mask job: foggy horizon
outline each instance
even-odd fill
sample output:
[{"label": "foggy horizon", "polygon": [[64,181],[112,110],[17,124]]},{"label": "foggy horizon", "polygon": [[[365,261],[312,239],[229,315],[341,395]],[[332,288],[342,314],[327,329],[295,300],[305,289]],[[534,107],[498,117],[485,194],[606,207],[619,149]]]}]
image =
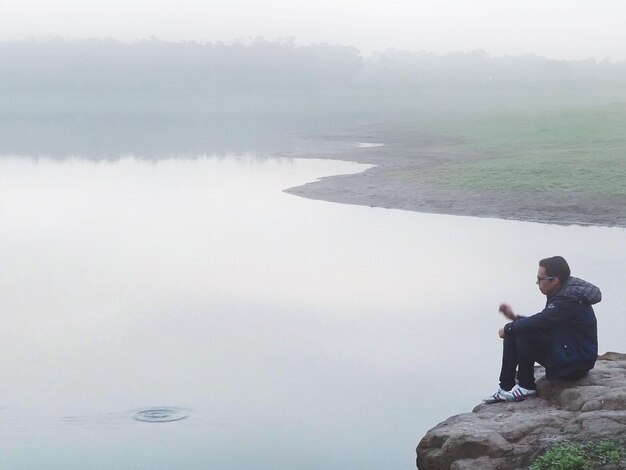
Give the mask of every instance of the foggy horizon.
[{"label": "foggy horizon", "polygon": [[139,38],[129,39],[123,39],[112,37],[98,37],[94,36],[78,37],[59,35],[48,35],[46,36],[32,36],[8,39],[0,38],[0,46],[7,45],[16,45],[30,43],[41,44],[58,41],[70,44],[74,44],[94,42],[108,42],[131,46],[148,43],[201,46],[221,46],[228,47],[237,46],[252,47],[261,43],[265,43],[290,47],[298,49],[314,47],[324,47],[350,49],[356,52],[358,56],[364,59],[369,59],[388,54],[420,54],[438,58],[447,56],[480,54],[491,59],[512,59],[528,57],[543,59],[556,63],[589,62],[612,64],[626,64],[626,57],[620,58],[609,56],[555,57],[531,51],[525,52],[507,52],[497,53],[484,48],[462,48],[438,51],[421,48],[401,47],[389,46],[383,49],[377,50],[362,49],[353,44],[343,43],[335,43],[323,40],[305,43],[300,41],[295,37],[265,37],[261,36],[239,37],[223,40],[166,39],[151,35]]},{"label": "foggy horizon", "polygon": [[0,79],[0,88],[4,90],[192,90],[227,90],[276,89],[293,90],[332,89],[428,88],[471,87],[488,88],[511,87],[622,87],[626,81],[626,63],[595,59],[575,60],[555,60],[532,54],[513,56],[493,56],[482,50],[444,54],[391,49],[366,57],[355,47],[324,44],[301,46],[290,40],[270,41],[260,38],[248,43],[240,42],[227,43],[172,42],[153,39],[131,42],[109,39],[76,39],[52,38],[0,42],[0,61],[5,72]]},{"label": "foggy horizon", "polygon": [[201,43],[230,42],[250,38],[262,38],[273,41],[290,38],[298,45],[325,44],[355,47],[366,56],[389,49],[419,51],[441,54],[482,50],[493,56],[533,54],[557,60],[608,59],[626,61],[626,33],[621,20],[626,14],[626,4],[617,0],[576,4],[562,0],[547,3],[534,0],[520,4],[503,4],[490,0],[467,2],[459,0],[444,0],[440,2],[412,2],[401,0],[386,4],[373,0],[334,2],[323,0],[316,2],[273,0],[260,5],[251,0],[233,0],[227,4],[182,0],[174,6],[164,0],[113,0],[105,5],[89,1],[63,0],[48,4],[31,0],[6,0],[0,6],[0,41],[30,38],[111,39],[126,41],[135,41],[153,37],[163,41],[193,41]]}]

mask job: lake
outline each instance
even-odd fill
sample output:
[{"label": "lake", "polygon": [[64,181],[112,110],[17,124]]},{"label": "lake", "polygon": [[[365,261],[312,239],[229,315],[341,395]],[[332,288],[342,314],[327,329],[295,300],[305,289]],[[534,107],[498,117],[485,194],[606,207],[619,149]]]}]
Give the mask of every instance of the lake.
[{"label": "lake", "polygon": [[0,439],[4,469],[52,468],[379,469],[414,469],[415,447],[426,431],[450,415],[468,411],[497,388],[501,343],[496,330],[505,323],[497,311],[500,302],[509,301],[517,313],[533,314],[545,303],[534,282],[539,258],[559,254],[569,260],[573,273],[600,286],[605,298],[596,308],[601,352],[624,349],[623,289],[626,284],[626,230],[620,228],[564,226],[427,214],[337,204],[299,198],[282,191],[325,176],[363,171],[366,165],[328,160],[273,158],[251,153],[144,159],[139,154],[105,161],[0,156],[0,339],[2,387],[0,391]]}]

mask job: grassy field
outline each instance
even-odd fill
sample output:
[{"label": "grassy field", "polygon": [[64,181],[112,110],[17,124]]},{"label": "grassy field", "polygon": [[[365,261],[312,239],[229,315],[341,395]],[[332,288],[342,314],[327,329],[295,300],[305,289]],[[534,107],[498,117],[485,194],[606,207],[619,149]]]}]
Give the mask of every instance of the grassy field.
[{"label": "grassy field", "polygon": [[539,191],[545,190],[588,191],[622,196],[626,196],[626,103],[545,112],[504,113],[470,121],[442,124],[440,128],[446,134],[463,136],[469,147],[484,154],[486,158],[436,169],[433,177],[438,183],[460,187],[482,189],[488,188]]}]

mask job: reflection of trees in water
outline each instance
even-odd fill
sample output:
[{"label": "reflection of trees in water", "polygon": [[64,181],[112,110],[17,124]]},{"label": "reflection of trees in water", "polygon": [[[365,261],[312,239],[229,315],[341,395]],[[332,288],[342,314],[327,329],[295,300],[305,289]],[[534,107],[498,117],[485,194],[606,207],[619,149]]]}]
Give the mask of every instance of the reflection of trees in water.
[{"label": "reflection of trees in water", "polygon": [[[568,90],[497,89],[493,90],[433,89],[399,88],[394,89],[364,90],[295,90],[208,92],[199,93],[181,92],[43,92],[0,93],[0,155],[50,156],[56,158],[75,156],[98,159],[130,154],[151,158],[168,157],[174,155],[222,155],[230,153],[264,153],[296,150],[303,142],[301,137],[345,138],[362,124],[375,124],[385,132],[372,137],[370,128],[357,130],[358,141],[381,140],[387,142],[402,142],[412,145],[423,144],[424,136],[436,136],[436,140],[465,141],[481,118],[484,122],[535,122],[536,116],[560,110],[609,104],[626,100],[626,92],[612,89],[586,90],[573,94]],[[526,138],[531,134],[520,134],[516,123],[516,138]]]},{"label": "reflection of trees in water", "polygon": [[[62,116],[37,116],[0,119],[0,155],[46,156],[56,158],[75,156],[94,159],[117,158],[124,155],[134,155],[147,158],[162,158],[180,155],[225,155],[231,153],[254,153],[258,154],[291,150],[297,145],[301,136],[323,129],[327,130],[334,119],[322,120],[314,116],[217,116],[210,118],[183,118],[176,116],[136,116],[66,115]],[[347,116],[334,118],[337,128],[353,121]]]}]

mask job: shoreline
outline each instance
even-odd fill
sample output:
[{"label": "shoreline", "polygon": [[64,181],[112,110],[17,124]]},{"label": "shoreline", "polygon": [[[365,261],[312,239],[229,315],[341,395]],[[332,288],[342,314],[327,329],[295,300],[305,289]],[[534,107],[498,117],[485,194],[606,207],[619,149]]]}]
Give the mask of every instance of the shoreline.
[{"label": "shoreline", "polygon": [[337,133],[305,136],[308,143],[304,149],[273,154],[278,157],[332,159],[374,165],[357,174],[329,176],[300,186],[284,189],[287,193],[307,198],[339,203],[419,212],[514,220],[548,224],[617,227],[626,227],[626,198],[583,191],[558,191],[554,190],[528,191],[476,189],[443,185],[433,177],[446,168],[463,163],[490,158],[498,155],[481,154],[468,148],[463,140],[433,135],[417,135],[396,129],[390,132],[381,126],[369,125]]}]

